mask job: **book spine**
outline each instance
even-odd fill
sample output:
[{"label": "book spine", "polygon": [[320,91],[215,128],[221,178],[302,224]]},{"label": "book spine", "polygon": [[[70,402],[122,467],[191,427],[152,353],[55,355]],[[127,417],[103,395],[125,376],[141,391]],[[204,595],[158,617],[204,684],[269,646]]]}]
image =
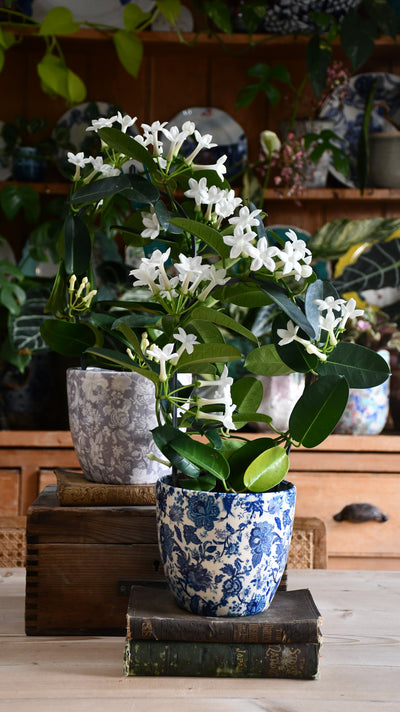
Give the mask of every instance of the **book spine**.
[{"label": "book spine", "polygon": [[292,623],[288,622],[280,625],[276,623],[260,623],[256,626],[244,620],[239,623],[236,619],[234,623],[226,620],[222,626],[219,620],[216,624],[208,620],[206,627],[202,621],[186,620],[181,624],[176,620],[147,618],[127,615],[127,626],[128,636],[134,640],[163,641],[210,642],[244,644],[282,644],[315,643],[321,641],[321,618],[310,620],[297,620]]},{"label": "book spine", "polygon": [[155,641],[126,639],[124,669],[124,676],[177,676],[212,677],[284,678],[313,679],[318,675],[319,652],[320,644],[314,643],[271,645],[257,644],[203,643],[195,643],[183,641]]}]

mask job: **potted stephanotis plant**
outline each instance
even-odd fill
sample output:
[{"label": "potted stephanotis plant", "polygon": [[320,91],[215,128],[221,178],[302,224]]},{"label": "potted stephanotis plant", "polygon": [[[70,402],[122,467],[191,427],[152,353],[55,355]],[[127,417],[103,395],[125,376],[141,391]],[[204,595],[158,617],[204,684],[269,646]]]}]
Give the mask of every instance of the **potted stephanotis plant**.
[{"label": "potted stephanotis plant", "polygon": [[[149,463],[157,461],[169,468],[156,482],[156,507],[160,545],[165,574],[180,606],[211,615],[241,615],[259,612],[268,606],[278,586],[286,561],[294,515],[295,487],[286,481],[291,447],[315,447],[333,431],[346,405],[350,387],[374,386],[388,379],[389,367],[379,355],[359,345],[339,340],[349,319],[361,314],[354,301],[341,298],[331,284],[318,280],[312,269],[312,256],[304,241],[289,229],[286,242],[264,227],[262,211],[238,198],[225,179],[225,156],[208,166],[197,164],[196,155],[215,146],[210,135],[202,136],[191,121],[174,128],[159,122],[144,125],[134,139],[125,132],[136,120],[120,114],[92,122],[102,141],[103,155],[94,159],[70,153],[69,161],[76,166],[69,213],[64,224],[62,256],[47,310],[57,318],[47,318],[41,332],[53,349],[84,358],[83,366],[107,366],[115,374],[144,380],[151,390],[136,403],[138,414],[150,399],[155,420],[151,435],[159,452],[150,455]],[[131,272],[132,284],[116,301],[99,300],[91,271],[91,235],[117,194],[131,202],[132,214],[118,229],[128,245],[142,246],[145,253]],[[286,432],[279,431],[269,416],[257,412],[264,393],[261,382],[250,374],[273,376],[293,372],[306,374],[306,389],[293,408]],[[114,433],[105,435],[109,448],[115,448],[114,463],[125,458],[115,440],[127,415],[120,401],[111,394],[94,412],[86,438],[99,451],[106,420],[114,422]],[[258,307],[274,304],[276,308],[270,342],[259,347],[256,336],[231,314],[231,306]],[[247,440],[244,431],[247,422],[269,422],[272,436]],[[190,135],[198,144],[190,156],[182,157],[179,150]],[[76,431],[81,434],[90,404],[80,408]],[[228,369],[240,362],[248,374],[235,379]],[[119,402],[120,416],[110,416],[112,400]],[[131,450],[136,448],[136,432],[130,442]],[[241,351],[232,342],[240,335]],[[90,398],[95,403],[96,389],[90,389]]]}]

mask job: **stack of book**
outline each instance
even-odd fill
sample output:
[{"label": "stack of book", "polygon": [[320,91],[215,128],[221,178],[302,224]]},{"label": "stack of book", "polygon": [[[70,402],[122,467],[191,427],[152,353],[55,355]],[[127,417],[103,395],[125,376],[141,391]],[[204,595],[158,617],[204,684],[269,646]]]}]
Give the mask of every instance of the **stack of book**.
[{"label": "stack of book", "polygon": [[124,675],[129,676],[165,675],[175,676],[289,678],[312,679],[318,676],[320,647],[322,642],[320,614],[308,589],[292,591],[278,591],[268,609],[262,613],[238,618],[198,616],[179,608],[168,589],[143,586],[132,586],[127,615],[127,631],[124,661]]}]

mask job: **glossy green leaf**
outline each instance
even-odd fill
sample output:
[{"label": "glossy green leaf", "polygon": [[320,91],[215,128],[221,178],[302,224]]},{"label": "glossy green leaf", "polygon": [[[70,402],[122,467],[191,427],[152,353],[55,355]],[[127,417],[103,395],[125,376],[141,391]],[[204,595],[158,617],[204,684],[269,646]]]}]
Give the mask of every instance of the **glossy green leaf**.
[{"label": "glossy green leaf", "polygon": [[65,7],[59,6],[61,7],[54,7],[47,13],[42,22],[39,29],[39,35],[43,36],[65,34],[72,34],[76,32],[80,29],[80,23],[74,21],[72,12]]},{"label": "glossy green leaf", "polygon": [[208,445],[195,440],[185,433],[168,425],[155,427],[152,431],[156,444],[163,453],[166,445],[177,453],[184,457],[203,471],[211,474],[221,480],[225,480],[229,474],[229,466],[228,462],[220,452],[215,450]]},{"label": "glossy green leaf", "polygon": [[215,488],[216,484],[216,478],[210,475],[200,475],[199,477],[191,479],[185,478],[179,478],[179,486],[184,489],[187,489],[199,491],[211,491]]},{"label": "glossy green leaf", "polygon": [[350,388],[365,388],[377,386],[386,381],[390,374],[390,369],[384,358],[377,353],[361,345],[342,341],[335,348],[326,361],[319,364],[317,369],[319,374],[324,376],[333,375],[340,375],[345,377]]},{"label": "glossy green leaf", "polygon": [[287,454],[283,447],[279,446],[273,446],[256,457],[245,470],[243,481],[248,490],[255,492],[263,492],[267,491],[281,482],[287,474],[289,467],[289,459]]},{"label": "glossy green leaf", "polygon": [[236,304],[234,305],[252,308],[259,308],[271,304],[272,300],[264,293],[260,292],[258,286],[251,284],[247,284],[241,281],[236,282],[232,281],[232,282],[218,288],[213,291],[213,296],[222,302]]},{"label": "glossy green leaf", "polygon": [[66,218],[64,225],[64,251],[65,269],[68,274],[75,274],[79,276],[87,275],[89,268],[91,256],[91,240],[89,231],[87,226],[79,216],[70,214]]},{"label": "glossy green leaf", "polygon": [[23,211],[25,220],[30,223],[34,223],[38,221],[41,209],[40,204],[40,194],[29,185],[5,185],[0,191],[0,206],[7,220],[11,221],[15,218],[19,211]]},{"label": "glossy green leaf", "polygon": [[263,394],[263,386],[261,381],[251,376],[247,376],[237,380],[232,384],[231,391],[232,400],[237,405],[238,411],[251,411],[256,412],[262,402]]},{"label": "glossy green leaf", "polygon": [[170,219],[172,224],[193,235],[203,241],[211,247],[223,258],[229,257],[230,249],[223,241],[220,232],[209,226],[188,218],[177,218]]},{"label": "glossy green leaf", "polygon": [[99,130],[98,135],[112,148],[130,158],[134,158],[145,166],[150,173],[157,171],[157,166],[150,152],[143,146],[130,136],[121,132],[118,129],[106,127]]},{"label": "glossy green leaf", "polygon": [[276,303],[287,316],[290,319],[304,331],[310,339],[314,339],[316,336],[315,330],[309,322],[299,306],[292,301],[283,290],[273,283],[268,283],[265,281],[260,285],[262,290],[270,297],[272,301]]},{"label": "glossy green leaf", "polygon": [[194,346],[192,354],[185,352],[181,355],[175,370],[180,371],[196,373],[202,373],[203,364],[214,363],[226,363],[241,359],[241,353],[236,347],[226,344],[216,343],[218,344],[208,343]]},{"label": "glossy green leaf", "polygon": [[209,320],[212,323],[239,334],[252,341],[257,343],[257,339],[251,331],[244,327],[241,323],[230,317],[223,312],[206,306],[198,306],[191,313],[191,319]]},{"label": "glossy green leaf", "polygon": [[224,339],[220,331],[217,326],[212,323],[208,321],[195,319],[190,319],[190,325],[200,338],[202,342],[207,343],[225,343]]},{"label": "glossy green leaf", "polygon": [[112,36],[113,42],[120,62],[129,74],[136,78],[138,76],[143,56],[143,45],[138,35],[123,29],[119,29]]},{"label": "glossy green leaf", "polygon": [[85,84],[79,76],[68,68],[66,73],[67,93],[67,99],[69,103],[73,104],[77,104],[82,102],[85,100],[87,92]]},{"label": "glossy green leaf", "polygon": [[328,375],[320,378],[305,389],[302,395],[293,408],[289,421],[289,430],[293,439],[311,449],[321,443],[333,430],[339,421],[347,403],[349,392],[349,388],[345,378],[337,375]]},{"label": "glossy green leaf", "polygon": [[274,345],[272,344],[267,344],[255,349],[248,354],[245,361],[245,366],[248,370],[248,371],[257,375],[268,376],[278,376],[287,374],[292,372],[292,369],[280,358]]},{"label": "glossy green leaf", "polygon": [[45,341],[50,347],[54,351],[63,355],[72,357],[81,356],[87,348],[93,346],[97,343],[98,334],[91,326],[86,323],[79,323],[79,324],[53,319],[46,319],[41,326],[41,333]]},{"label": "glossy green leaf", "polygon": [[[104,198],[123,192],[125,196],[138,203],[149,204],[155,202],[159,196],[159,192],[151,183],[141,176],[123,174],[118,176],[96,180],[74,192],[71,198],[71,202],[76,205],[96,202]],[[103,128],[101,131],[108,130]]]}]

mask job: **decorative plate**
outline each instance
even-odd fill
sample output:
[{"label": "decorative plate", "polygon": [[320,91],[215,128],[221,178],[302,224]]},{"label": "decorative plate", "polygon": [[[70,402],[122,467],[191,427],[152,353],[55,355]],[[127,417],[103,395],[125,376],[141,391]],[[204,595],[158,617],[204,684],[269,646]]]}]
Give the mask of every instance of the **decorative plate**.
[{"label": "decorative plate", "polygon": [[2,137],[2,129],[4,125],[4,121],[0,121],[0,181],[4,181],[8,180],[11,176],[11,160],[10,156],[5,155],[4,151],[5,145],[4,139]]},{"label": "decorative plate", "polygon": [[360,0],[297,0],[293,2],[287,0],[284,2],[273,2],[267,3],[266,11],[264,21],[264,31],[268,33],[281,34],[308,33],[316,28],[310,16],[311,12],[320,12],[328,14],[335,17],[339,23],[347,13],[354,7],[360,4]]},{"label": "decorative plate", "polygon": [[[96,156],[100,154],[101,148],[101,144],[96,132],[92,131],[86,131],[87,127],[90,126],[93,119],[101,117],[109,117],[116,114],[120,107],[103,102],[92,101],[75,106],[64,114],[57,123],[57,127],[62,126],[67,132],[67,139],[71,147],[67,149],[59,148],[57,159],[59,169],[63,176],[70,179],[74,172],[74,168],[67,160],[67,154],[69,151],[76,153],[83,151],[85,155],[89,155]],[[53,136],[55,139],[55,131],[53,131]]]},{"label": "decorative plate", "polygon": [[[207,107],[192,107],[179,112],[168,124],[168,129],[175,124],[180,128],[185,121],[193,121],[202,135],[211,134],[213,138],[213,142],[218,144],[215,148],[203,149],[196,158],[196,162],[203,165],[214,164],[222,155],[227,154],[226,168],[227,167],[226,179],[231,180],[245,168],[247,157],[247,139],[243,129],[230,115],[220,109]],[[182,147],[183,154],[187,156],[192,152],[196,145],[195,140],[190,136],[184,143]]]},{"label": "decorative plate", "polygon": [[82,2],[82,0],[64,0],[61,2],[58,0],[33,0],[32,5],[32,18],[38,22],[42,22],[47,13],[52,9],[61,5],[71,11],[76,22],[84,22],[84,21],[114,26],[120,28],[124,28],[123,19],[124,6],[130,2],[130,0],[96,0],[93,2]]},{"label": "decorative plate", "polygon": [[400,123],[400,76],[387,73],[367,73],[354,76],[349,81],[346,89],[339,87],[325,100],[320,111],[320,116],[334,121],[333,131],[344,140],[344,147],[350,159],[351,166],[350,174],[347,179],[331,165],[329,171],[341,183],[349,187],[358,187],[356,166],[357,162],[357,144],[362,126],[365,107],[372,84],[375,81],[377,86],[374,105],[371,114],[370,132],[394,131],[394,127],[385,117],[385,110],[398,123]]}]

